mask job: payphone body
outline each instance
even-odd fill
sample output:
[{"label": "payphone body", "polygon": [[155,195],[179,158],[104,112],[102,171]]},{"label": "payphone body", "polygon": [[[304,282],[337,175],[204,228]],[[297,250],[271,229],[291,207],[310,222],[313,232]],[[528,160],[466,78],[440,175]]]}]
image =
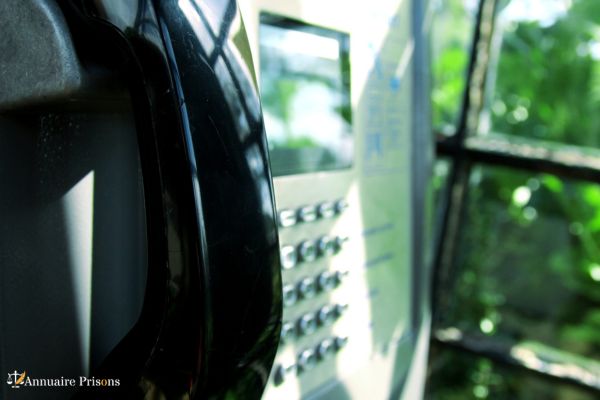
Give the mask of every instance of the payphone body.
[{"label": "payphone body", "polygon": [[[124,2],[97,1],[80,10],[78,1],[6,1],[7,19],[26,4],[41,11],[38,27],[51,29],[77,65],[80,59],[119,71],[112,91],[100,80],[107,102],[99,104],[95,85],[74,94],[65,86],[33,108],[0,118],[5,195],[0,202],[5,221],[0,261],[3,296],[24,309],[42,310],[45,318],[27,318],[27,313],[3,312],[0,363],[3,370],[26,367],[32,376],[120,376],[122,398],[141,398],[151,394],[165,398],[258,397],[266,383],[265,399],[419,398],[422,394],[428,338],[426,232],[426,181],[430,164],[424,29],[425,1],[379,0],[373,2],[240,0],[262,94],[280,228],[277,240],[265,146],[257,98],[246,59],[244,30],[234,1],[184,0]],[[279,327],[280,284],[276,248],[280,242],[284,303],[282,336],[273,367],[269,370]],[[283,85],[288,96],[269,98],[266,87],[279,85],[276,71],[288,62],[292,75]],[[36,398],[65,398],[80,389],[51,390],[20,392]],[[280,104],[286,102],[292,124],[282,124]],[[314,70],[293,64],[299,60],[313,62]],[[278,144],[276,132],[292,135]],[[71,57],[53,57],[69,66]],[[305,129],[304,137],[296,137],[296,127]],[[270,75],[265,63],[275,65]],[[3,395],[14,389],[3,385]]]},{"label": "payphone body", "polygon": [[423,68],[421,33],[426,32],[422,2],[398,1],[348,2],[250,0],[239,2],[253,52],[260,89],[273,173],[281,249],[284,304],[282,338],[263,399],[300,398],[419,398],[422,387],[427,336],[422,300],[427,278],[423,272],[422,239],[417,232],[426,208],[423,196],[427,171],[418,164],[426,159],[430,148],[422,135],[428,135],[423,98],[428,87],[417,69]]}]

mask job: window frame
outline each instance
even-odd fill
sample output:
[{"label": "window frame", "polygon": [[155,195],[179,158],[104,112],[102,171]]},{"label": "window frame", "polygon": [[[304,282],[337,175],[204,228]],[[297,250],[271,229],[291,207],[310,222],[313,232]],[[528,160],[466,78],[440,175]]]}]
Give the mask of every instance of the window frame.
[{"label": "window frame", "polygon": [[538,374],[548,379],[572,384],[600,394],[600,376],[590,379],[583,379],[575,374],[561,373],[538,354],[539,362],[535,366],[511,354],[511,346],[492,338],[482,339],[463,334],[459,337],[447,335],[442,327],[436,325],[440,311],[447,307],[457,252],[457,243],[462,227],[469,187],[468,183],[472,168],[477,165],[503,166],[534,173],[547,173],[563,178],[574,179],[591,183],[600,183],[600,158],[584,154],[584,148],[566,144],[556,144],[557,150],[549,150],[541,141],[534,139],[524,139],[522,144],[506,139],[476,135],[485,96],[486,80],[497,13],[501,0],[479,0],[478,5],[462,103],[454,135],[446,136],[434,128],[436,159],[444,158],[451,164],[446,184],[441,189],[436,217],[434,276],[432,291],[433,318],[432,343],[486,357],[496,362],[520,369],[524,372]]}]

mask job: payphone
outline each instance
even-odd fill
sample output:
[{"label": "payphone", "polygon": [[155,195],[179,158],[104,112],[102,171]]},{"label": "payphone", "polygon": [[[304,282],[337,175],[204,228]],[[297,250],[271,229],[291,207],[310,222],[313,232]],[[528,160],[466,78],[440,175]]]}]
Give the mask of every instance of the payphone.
[{"label": "payphone", "polygon": [[[0,215],[6,222],[0,230],[0,370],[9,377],[0,392],[25,398],[219,398],[310,399],[417,398],[422,394],[428,341],[426,195],[429,158],[425,1],[378,0],[368,4],[338,0],[245,0],[238,3],[233,0],[94,0],[5,0],[0,6],[3,35],[0,56]],[[47,382],[59,376],[60,387],[26,387],[24,382]]]},{"label": "payphone", "polygon": [[395,1],[343,2],[247,0],[240,3],[251,43],[259,82],[278,212],[284,307],[281,342],[263,399],[300,398],[415,398],[423,379],[412,375],[411,367],[423,361],[423,354],[417,347],[421,325],[418,317],[423,275],[415,226],[420,224],[417,210],[424,207],[419,196],[426,171],[417,171],[428,150],[421,135],[427,135],[426,126],[418,115],[426,87],[417,70],[422,68],[418,36],[425,31],[421,2]]}]

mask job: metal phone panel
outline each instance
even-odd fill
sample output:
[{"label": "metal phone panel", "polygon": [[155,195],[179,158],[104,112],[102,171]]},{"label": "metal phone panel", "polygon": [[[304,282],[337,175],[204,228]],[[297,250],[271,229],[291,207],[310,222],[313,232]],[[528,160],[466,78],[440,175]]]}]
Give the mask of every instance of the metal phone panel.
[{"label": "metal phone panel", "polygon": [[[295,258],[283,272],[284,296],[296,288],[283,315],[284,333],[264,399],[296,398],[381,399],[400,393],[408,375],[416,343],[417,331],[413,323],[414,306],[412,213],[413,207],[413,55],[414,49],[411,1],[380,1],[360,4],[340,1],[322,2],[311,1],[287,2],[264,0],[249,0],[240,4],[255,54],[259,54],[260,15],[266,13],[286,17],[301,23],[350,34],[351,93],[354,152],[352,166],[345,169],[274,177],[276,202],[280,215],[280,242],[287,258],[295,248]],[[322,253],[304,260],[302,246],[308,241],[319,241],[322,237],[339,238],[343,243],[333,254]],[[333,215],[319,215],[319,205],[341,201],[347,204],[344,210]],[[325,274],[342,274],[334,287],[319,287],[319,279]],[[344,308],[331,320],[319,321],[319,312],[332,307]],[[317,286],[314,293],[303,294],[306,279],[315,279]],[[314,220],[303,221],[303,213],[313,205],[317,210]],[[314,326],[305,324],[312,314],[317,320]],[[327,349],[330,341],[334,341],[333,350],[323,351],[323,344]],[[286,334],[286,323],[291,332]]]}]

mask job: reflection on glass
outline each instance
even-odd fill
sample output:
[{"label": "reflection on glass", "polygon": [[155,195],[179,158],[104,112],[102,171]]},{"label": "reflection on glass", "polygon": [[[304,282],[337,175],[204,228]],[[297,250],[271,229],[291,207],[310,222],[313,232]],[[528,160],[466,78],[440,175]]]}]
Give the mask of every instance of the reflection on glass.
[{"label": "reflection on glass", "polygon": [[450,159],[442,157],[436,159],[434,165],[434,169],[432,179],[432,185],[434,193],[434,204],[436,208],[440,207],[443,194],[447,187],[451,168],[452,165]]},{"label": "reflection on glass", "polygon": [[433,228],[435,233],[436,241],[435,247],[437,248],[442,227],[444,212],[449,196],[449,182],[452,165],[451,159],[443,157],[435,160],[433,173],[431,183],[433,191],[434,211],[435,209],[436,215]]},{"label": "reflection on glass", "polygon": [[512,368],[495,363],[489,359],[437,345],[433,345],[430,352],[430,374],[427,383],[425,399],[448,400],[479,399],[515,399],[576,400],[591,400],[597,398],[594,394],[574,386],[560,383],[531,374],[526,373],[519,369]]},{"label": "reflection on glass", "polygon": [[433,104],[433,126],[445,134],[454,134],[455,127],[461,108],[466,82],[469,54],[474,27],[477,4],[478,0],[432,0],[431,5],[433,9],[432,38],[431,42],[433,66],[432,68],[433,80],[432,100]]},{"label": "reflection on glass", "polygon": [[[533,340],[558,349],[593,359],[600,359],[600,248],[600,186],[561,179],[547,174],[533,175],[529,172],[493,167],[477,167],[472,171],[461,234],[458,241],[455,269],[446,285],[438,295],[439,314],[442,326],[454,326],[467,333],[474,332],[518,341]],[[443,295],[451,292],[453,297]]]},{"label": "reflection on glass", "polygon": [[576,145],[600,147],[600,111],[600,2],[596,0],[511,0],[498,14],[487,89],[488,95],[487,106],[480,124],[481,134],[491,131],[530,138],[562,142]]},{"label": "reflection on glass", "polygon": [[334,31],[314,27],[268,15],[262,15],[260,33],[261,86],[264,118],[270,151],[271,165],[275,176],[351,167],[353,152],[349,84],[348,36]]}]

